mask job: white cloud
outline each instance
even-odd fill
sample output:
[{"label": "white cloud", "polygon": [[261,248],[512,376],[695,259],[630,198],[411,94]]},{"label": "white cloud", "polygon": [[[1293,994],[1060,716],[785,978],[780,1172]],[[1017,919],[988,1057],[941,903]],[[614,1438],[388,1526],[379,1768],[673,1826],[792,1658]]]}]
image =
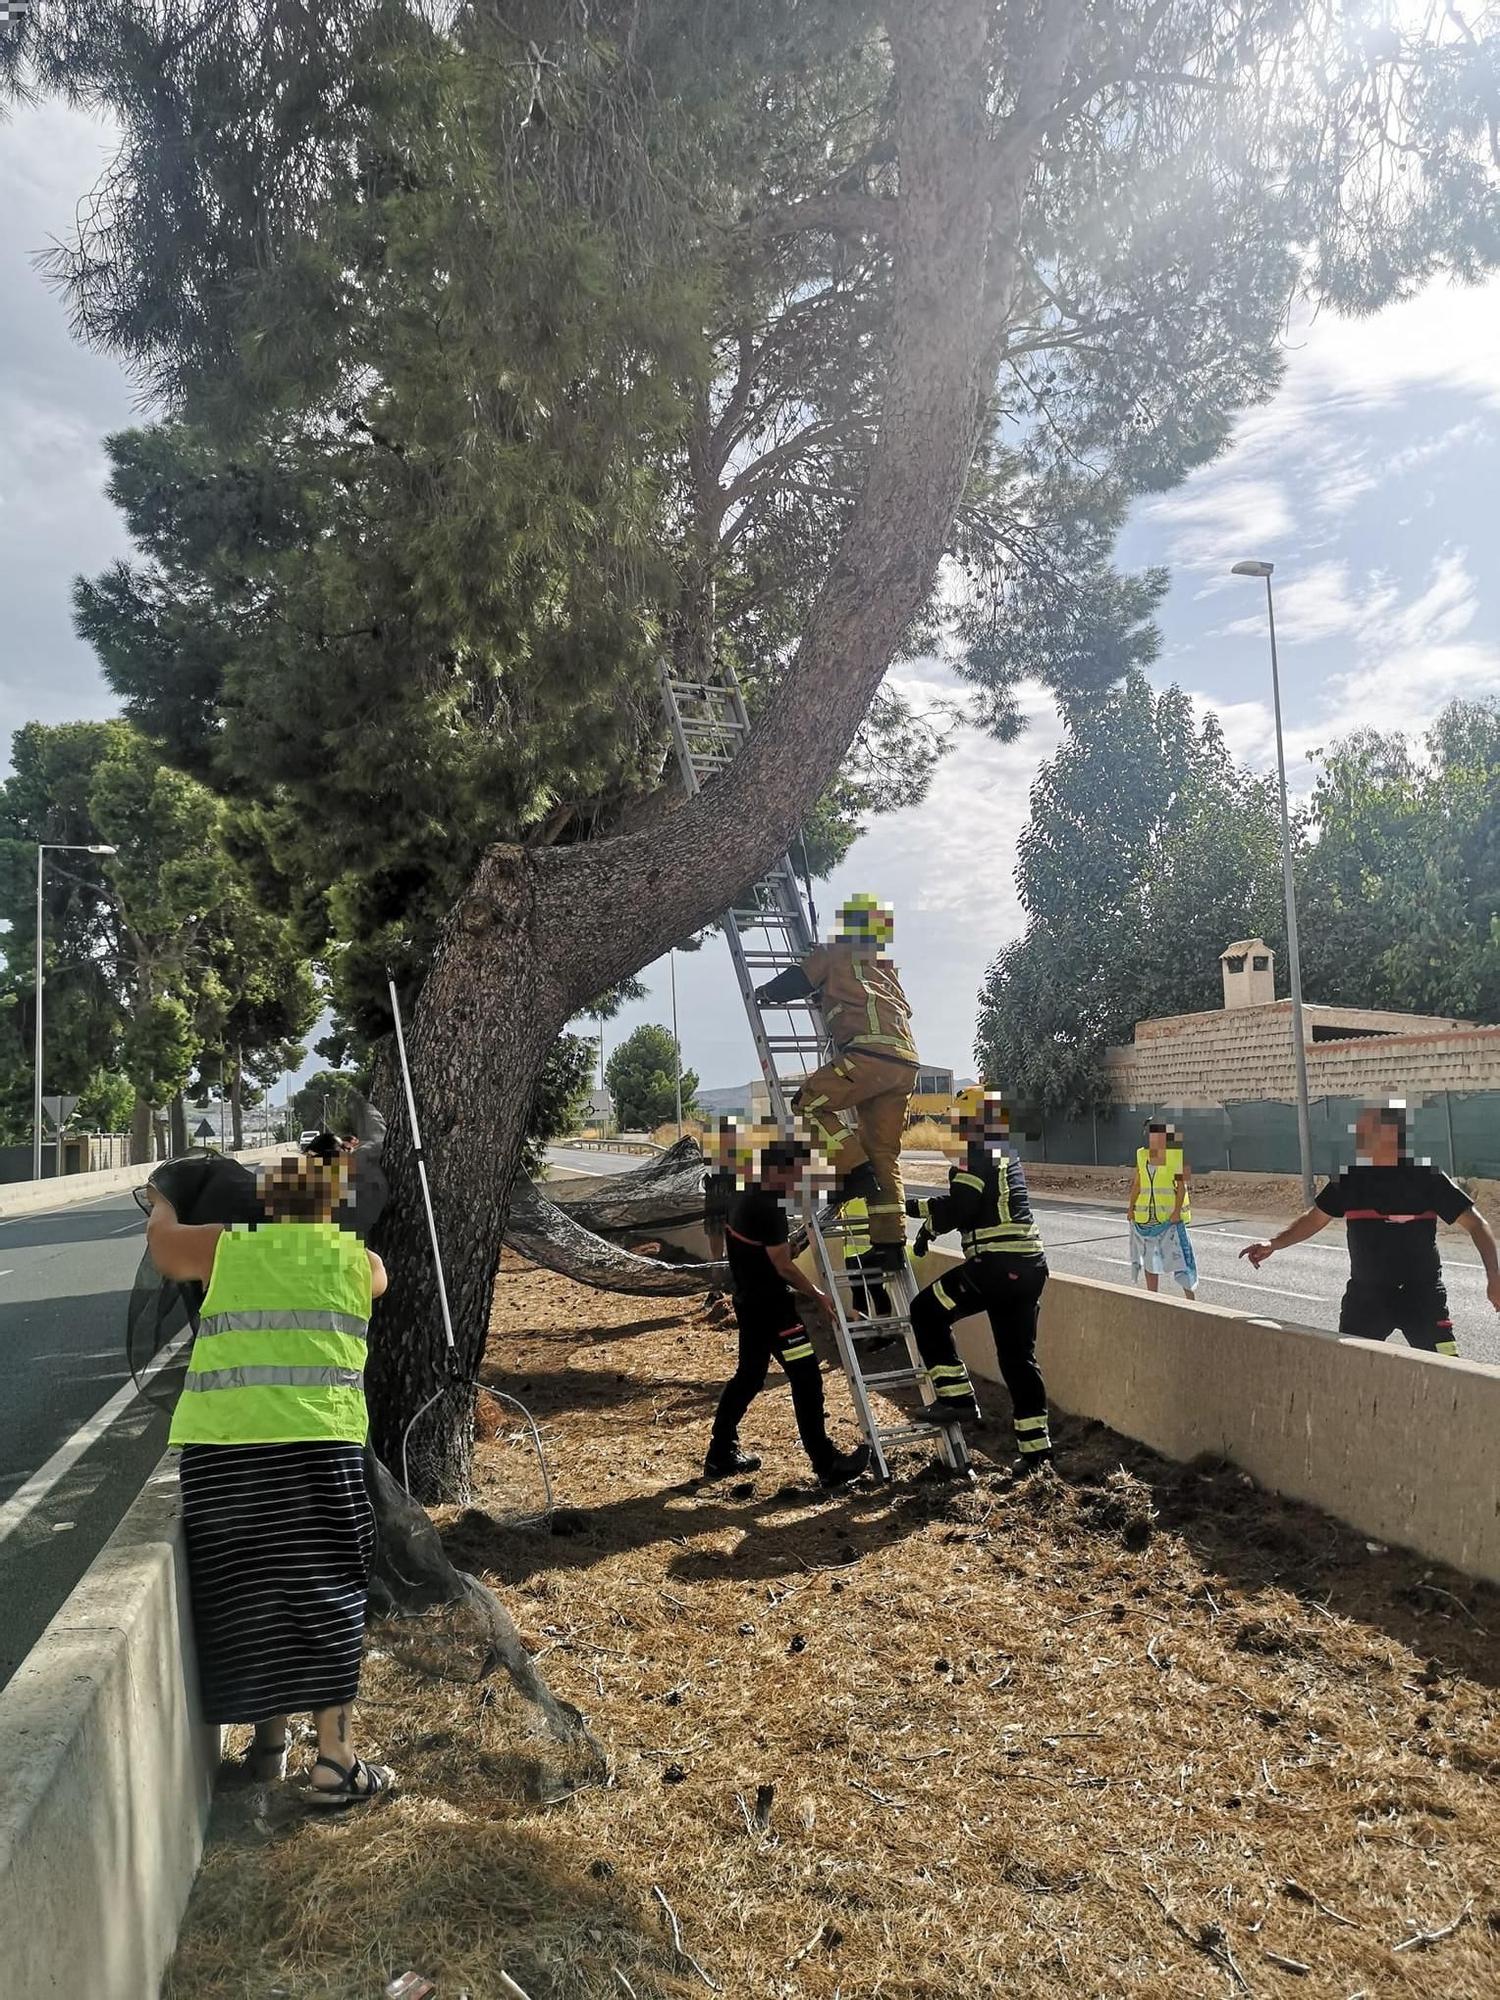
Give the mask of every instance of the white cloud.
[{"label": "white cloud", "polygon": [[1165,525],[1169,532],[1169,561],[1183,569],[1228,569],[1234,560],[1257,555],[1291,530],[1292,516],[1284,485],[1273,479],[1215,475],[1212,471],[1192,477],[1180,491],[1150,502],[1144,511],[1146,520]]}]

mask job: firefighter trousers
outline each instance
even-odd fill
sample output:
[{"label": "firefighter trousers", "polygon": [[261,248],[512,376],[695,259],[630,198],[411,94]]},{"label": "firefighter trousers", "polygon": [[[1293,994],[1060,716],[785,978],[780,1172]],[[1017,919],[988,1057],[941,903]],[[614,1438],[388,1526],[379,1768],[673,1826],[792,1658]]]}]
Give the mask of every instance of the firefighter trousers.
[{"label": "firefighter trousers", "polygon": [[822,1373],[811,1340],[790,1305],[761,1305],[735,1298],[733,1302],[738,1329],[738,1366],[721,1394],[713,1424],[713,1443],[727,1447],[737,1442],[740,1424],[753,1401],[765,1385],[772,1356],[778,1360],[790,1383],[799,1437],[815,1471],[821,1474],[838,1458],[838,1451],[827,1431]]},{"label": "firefighter trousers", "polygon": [[1046,1389],[1035,1355],[1040,1298],[1049,1273],[1043,1260],[979,1254],[918,1293],[910,1314],[917,1344],[938,1399],[966,1403],[974,1398],[972,1383],[957,1350],[952,1330],[957,1321],[983,1311],[989,1318],[1000,1374],[1011,1397],[1018,1449],[1024,1457],[1051,1453]]},{"label": "firefighter trousers", "polygon": [[[793,1098],[793,1108],[809,1123],[815,1139],[842,1180],[868,1160],[877,1186],[869,1204],[869,1235],[874,1244],[906,1243],[904,1192],[899,1156],[908,1103],[916,1084],[916,1066],[855,1048],[843,1051],[837,1059],[809,1075]],[[854,1131],[842,1123],[835,1114],[853,1109],[857,1121]]]}]

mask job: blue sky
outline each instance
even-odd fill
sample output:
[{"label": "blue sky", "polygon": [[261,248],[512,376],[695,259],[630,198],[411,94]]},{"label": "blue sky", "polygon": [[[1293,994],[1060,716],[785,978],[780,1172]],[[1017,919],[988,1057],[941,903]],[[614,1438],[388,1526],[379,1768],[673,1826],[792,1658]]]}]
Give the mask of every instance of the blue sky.
[{"label": "blue sky", "polygon": [[[1173,492],[1137,506],[1119,549],[1126,567],[1165,562],[1173,572],[1155,678],[1179,683],[1220,714],[1234,752],[1257,768],[1274,760],[1262,586],[1227,574],[1241,556],[1273,559],[1292,785],[1308,783],[1307,753],[1360,724],[1419,731],[1452,696],[1500,692],[1500,586],[1495,577],[1496,493],[1500,488],[1500,279],[1476,290],[1438,288],[1366,320],[1310,319],[1288,335],[1286,378],[1275,400],[1243,417],[1232,450]],[[0,754],[24,720],[61,721],[113,713],[113,699],[70,623],[70,582],[127,552],[119,521],[104,496],[103,435],[137,418],[133,389],[118,367],[70,339],[63,305],[36,276],[31,255],[63,233],[109,155],[106,130],[53,103],[24,111],[0,131],[0,315]],[[1022,928],[1010,863],[1036,767],[1059,741],[1057,717],[1039,692],[1028,704],[1031,727],[1010,747],[964,732],[923,806],[875,825],[819,896],[822,909],[852,889],[871,889],[897,904],[897,947],[925,1059],[970,1070],[976,990],[994,950]],[[679,1013],[686,1059],[710,1086],[743,1082],[755,1069],[722,942],[678,958]],[[606,1029],[611,1043],[639,1020],[669,1020],[665,964],[644,974],[652,993]],[[940,664],[904,668],[899,677],[915,694],[951,691]]]}]

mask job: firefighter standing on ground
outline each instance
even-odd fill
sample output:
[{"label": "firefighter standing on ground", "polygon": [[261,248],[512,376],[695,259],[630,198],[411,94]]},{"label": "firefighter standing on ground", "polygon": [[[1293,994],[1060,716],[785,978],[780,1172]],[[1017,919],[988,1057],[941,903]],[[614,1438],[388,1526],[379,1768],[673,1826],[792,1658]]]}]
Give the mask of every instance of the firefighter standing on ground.
[{"label": "firefighter standing on ground", "polygon": [[1052,1453],[1045,1386],[1035,1358],[1039,1303],[1048,1273],[1041,1236],[1033,1217],[1021,1162],[1009,1145],[1009,1119],[999,1093],[972,1086],[959,1093],[954,1106],[965,1154],[963,1163],[950,1169],[948,1195],[906,1202],[906,1211],[923,1222],[914,1248],[920,1257],[930,1238],[958,1229],[966,1262],[917,1294],[911,1313],[912,1327],[937,1400],[920,1413],[937,1425],[979,1418],[973,1385],[955,1346],[952,1329],[957,1321],[983,1310],[989,1317],[1001,1374],[1012,1399],[1016,1440],[1024,1467],[1050,1462]]},{"label": "firefighter standing on ground", "polygon": [[766,1380],[771,1358],[776,1357],[790,1382],[799,1436],[822,1486],[831,1490],[857,1479],[870,1462],[867,1445],[842,1454],[827,1432],[822,1375],[811,1339],[798,1315],[794,1294],[800,1293],[826,1312],[832,1309],[826,1295],[793,1264],[787,1203],[812,1161],[812,1147],[796,1139],[779,1139],[765,1146],[744,1188],[731,1202],[726,1226],[727,1250],[733,1285],[733,1305],[739,1333],[738,1367],[720,1396],[704,1468],[704,1478],[713,1479],[758,1470],[762,1460],[740,1449],[738,1427]]},{"label": "firefighter standing on ground", "polygon": [[[759,1005],[776,1007],[818,995],[823,1017],[837,1050],[835,1060],[808,1075],[793,1099],[793,1108],[809,1126],[838,1178],[840,1198],[866,1197],[871,1267],[900,1269],[905,1262],[904,1193],[899,1156],[909,1101],[916,1084],[918,1059],[910,1028],[910,1009],[888,952],[894,929],[890,909],[871,895],[857,894],[839,909],[834,940],[816,947],[798,964],[756,989]],[[847,1108],[855,1111],[857,1129],[846,1127],[836,1115]]]},{"label": "firefighter standing on ground", "polygon": [[1131,1236],[1132,1276],[1144,1274],[1147,1291],[1156,1294],[1162,1273],[1174,1279],[1188,1300],[1194,1300],[1197,1277],[1196,1263],[1186,1225],[1191,1220],[1190,1173],[1179,1133],[1164,1121],[1151,1120],[1147,1126],[1147,1145],[1138,1149],[1128,1202]]},{"label": "firefighter standing on ground", "polygon": [[1437,1220],[1462,1228],[1476,1244],[1486,1272],[1488,1301],[1500,1313],[1500,1264],[1495,1239],[1470,1197],[1444,1173],[1409,1157],[1405,1110],[1397,1106],[1367,1108],[1356,1121],[1356,1162],[1321,1190],[1314,1203],[1274,1238],[1241,1251],[1256,1270],[1275,1252],[1311,1238],[1337,1216],[1345,1220],[1351,1275],[1340,1306],[1339,1334],[1382,1341],[1399,1329],[1411,1346],[1442,1355],[1458,1355],[1436,1243]]}]

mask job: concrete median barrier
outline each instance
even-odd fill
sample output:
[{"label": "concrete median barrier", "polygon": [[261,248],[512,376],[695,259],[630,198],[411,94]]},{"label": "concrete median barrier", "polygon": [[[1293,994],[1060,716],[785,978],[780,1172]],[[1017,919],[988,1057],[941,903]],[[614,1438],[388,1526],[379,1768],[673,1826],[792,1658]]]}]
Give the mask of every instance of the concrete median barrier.
[{"label": "concrete median barrier", "polygon": [[0,1696],[0,1988],[24,2000],[149,2000],[157,1994],[200,1858],[219,1753],[219,1732],[198,1721],[175,1469],[163,1463],[50,1627]]},{"label": "concrete median barrier", "polygon": [[[1271,1491],[1311,1504],[1370,1537],[1416,1551],[1478,1578],[1500,1583],[1500,1496],[1495,1441],[1500,1434],[1500,1367],[1432,1356],[1395,1345],[1350,1339],[1103,1282],[1054,1274],[1042,1299],[1039,1357],[1054,1406],[1075,1416],[1093,1418],[1179,1462],[1207,1453],[1231,1460]],[[970,1372],[992,1383],[1000,1379],[988,1322],[976,1316],[955,1329]],[[935,1252],[920,1268],[924,1283],[958,1262],[957,1257]]]},{"label": "concrete median barrier", "polygon": [[[8,1184],[0,1188],[0,1220],[31,1214],[131,1190],[145,1182],[159,1161],[141,1165]],[[230,1155],[249,1166],[275,1159],[287,1148],[273,1147]]]}]

